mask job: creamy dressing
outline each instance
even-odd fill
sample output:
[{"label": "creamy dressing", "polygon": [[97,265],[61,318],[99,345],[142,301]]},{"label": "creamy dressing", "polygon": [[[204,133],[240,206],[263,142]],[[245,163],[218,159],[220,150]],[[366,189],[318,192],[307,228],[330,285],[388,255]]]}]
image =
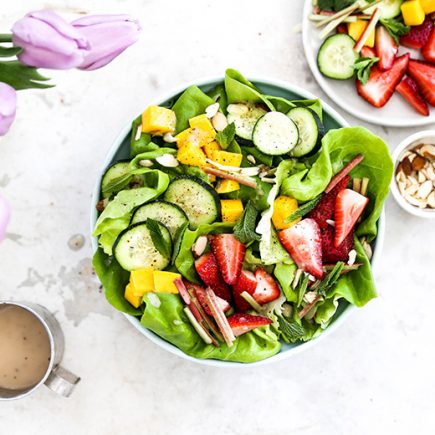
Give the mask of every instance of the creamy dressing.
[{"label": "creamy dressing", "polygon": [[11,305],[0,307],[0,388],[15,390],[27,389],[35,385],[42,379],[48,368],[50,360],[51,349],[48,334],[38,318],[24,308]]}]

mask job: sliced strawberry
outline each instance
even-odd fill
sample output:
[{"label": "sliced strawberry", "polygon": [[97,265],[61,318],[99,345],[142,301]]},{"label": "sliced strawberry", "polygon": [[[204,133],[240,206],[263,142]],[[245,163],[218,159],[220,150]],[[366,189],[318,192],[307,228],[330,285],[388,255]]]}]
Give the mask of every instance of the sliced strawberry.
[{"label": "sliced strawberry", "polygon": [[344,34],[348,34],[348,29],[347,24],[343,23],[340,23],[336,28],[336,33]]},{"label": "sliced strawberry", "polygon": [[421,51],[422,56],[428,61],[434,63],[435,63],[435,26],[431,31],[429,38],[427,42],[424,46]]},{"label": "sliced strawberry", "polygon": [[205,284],[213,289],[217,296],[227,301],[231,301],[231,297],[230,290],[228,286],[225,282],[223,278],[219,269],[218,263],[213,253],[210,252],[205,254],[195,261],[195,268],[197,272],[201,279]]},{"label": "sliced strawberry", "polygon": [[375,46],[377,55],[379,57],[379,61],[378,65],[381,70],[389,70],[393,66],[396,55],[398,51],[398,46],[394,39],[390,34],[385,27],[381,25],[376,30]]},{"label": "sliced strawberry", "polygon": [[376,54],[375,50],[372,48],[367,46],[363,46],[360,53],[362,57],[370,58],[377,57]]},{"label": "sliced strawberry", "polygon": [[346,176],[328,193],[324,194],[320,201],[312,211],[306,216],[313,219],[319,224],[320,228],[326,228],[330,225],[325,221],[333,219],[334,215],[335,205],[335,200],[337,195],[341,190],[345,189],[350,180],[350,176]]},{"label": "sliced strawberry", "polygon": [[392,67],[387,71],[381,71],[379,67],[375,64],[372,68],[368,82],[364,85],[358,80],[356,80],[356,85],[359,95],[375,107],[382,107],[386,104],[393,94],[395,89],[405,74],[408,64],[410,55],[408,53],[397,58],[394,62]]},{"label": "sliced strawberry", "polygon": [[418,87],[414,80],[409,77],[405,77],[397,87],[396,90],[398,92],[402,95],[415,110],[425,116],[429,116],[429,109],[427,104],[420,94]]},{"label": "sliced strawberry", "polygon": [[409,61],[408,72],[409,76],[411,76],[417,84],[420,91],[423,96],[427,101],[430,105],[435,106],[435,66],[425,62],[412,59]]},{"label": "sliced strawberry", "polygon": [[235,307],[237,311],[244,312],[251,308],[250,304],[240,295],[245,291],[251,295],[253,295],[256,290],[257,286],[257,280],[255,276],[252,272],[248,271],[242,270],[237,280],[233,286],[233,296]]},{"label": "sliced strawberry", "polygon": [[335,229],[331,226],[327,226],[329,227],[322,231],[322,258],[325,263],[335,263],[339,261],[347,261],[349,257],[349,253],[354,247],[353,231],[350,231],[348,235],[341,244],[337,248],[334,244],[335,236]]},{"label": "sliced strawberry", "polygon": [[430,36],[433,27],[433,23],[430,17],[427,15],[425,21],[421,25],[417,26],[413,26],[407,34],[400,37],[400,44],[405,46],[411,48],[419,50],[426,44]]},{"label": "sliced strawberry", "polygon": [[259,327],[268,325],[272,323],[272,320],[266,317],[240,313],[237,313],[232,315],[227,318],[229,324],[233,332],[234,336],[239,336],[254,329]]},{"label": "sliced strawberry", "polygon": [[280,290],[276,282],[271,275],[269,275],[263,268],[258,268],[255,272],[255,277],[257,281],[257,285],[253,297],[260,305],[270,302],[276,299],[280,296]]},{"label": "sliced strawberry", "polygon": [[320,279],[323,275],[320,227],[314,219],[306,218],[301,221],[297,224],[279,233],[279,239],[285,248],[289,253],[300,269],[305,271]]},{"label": "sliced strawberry", "polygon": [[335,215],[335,233],[334,246],[339,247],[351,231],[362,214],[366,206],[369,201],[368,198],[350,189],[345,189],[338,193],[336,200]]},{"label": "sliced strawberry", "polygon": [[[210,316],[212,316],[212,313],[209,308],[206,302],[206,290],[202,287],[198,285],[185,281],[186,289],[192,289],[197,297],[198,301],[203,308],[206,313]],[[224,312],[228,311],[231,307],[229,303],[225,300],[216,295],[218,304]]]},{"label": "sliced strawberry", "polygon": [[220,268],[224,281],[228,284],[234,284],[236,281],[241,271],[246,247],[240,242],[239,242],[233,234],[220,234],[218,235],[211,236],[211,246]]}]

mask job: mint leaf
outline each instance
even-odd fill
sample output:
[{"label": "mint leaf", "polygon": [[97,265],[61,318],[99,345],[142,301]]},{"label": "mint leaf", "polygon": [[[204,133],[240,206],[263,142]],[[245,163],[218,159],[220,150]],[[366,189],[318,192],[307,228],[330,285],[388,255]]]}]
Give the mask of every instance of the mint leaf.
[{"label": "mint leaf", "polygon": [[169,243],[165,239],[162,232],[161,227],[159,222],[153,219],[149,218],[146,220],[146,224],[151,236],[152,241],[154,245],[157,250],[163,257],[167,258],[171,258],[171,247]]},{"label": "mint leaf", "polygon": [[364,86],[368,82],[370,75],[372,66],[379,61],[378,57],[369,58],[371,57],[360,57],[355,61],[354,68],[357,74],[357,78]]},{"label": "mint leaf", "polygon": [[33,88],[37,88],[41,89],[53,87],[54,85],[42,83],[50,79],[41,75],[36,68],[26,66],[17,61],[2,61],[0,64],[0,81],[8,84],[17,90],[21,90]]},{"label": "mint leaf", "polygon": [[299,218],[300,217],[302,217],[314,209],[321,199],[322,195],[320,194],[313,199],[305,203],[289,216],[286,218],[285,223],[290,223]]},{"label": "mint leaf", "polygon": [[344,262],[337,262],[333,269],[328,274],[317,286],[315,284],[312,288],[312,290],[316,290],[319,295],[325,298],[327,293],[337,282],[341,275],[341,273],[345,265]]},{"label": "mint leaf", "polygon": [[180,251],[183,238],[185,232],[189,225],[189,224],[190,223],[186,222],[176,230],[173,240],[173,247],[172,260],[174,263]]},{"label": "mint leaf", "polygon": [[293,343],[300,339],[304,336],[306,332],[304,327],[299,323],[295,320],[288,317],[282,316],[277,316],[278,320],[279,328],[284,340],[288,342]]},{"label": "mint leaf", "polygon": [[236,124],[232,123],[227,125],[223,131],[217,132],[215,139],[220,145],[223,149],[225,149],[233,142],[235,135],[235,125]]},{"label": "mint leaf", "polygon": [[240,219],[234,227],[233,229],[235,237],[242,243],[246,244],[252,241],[257,241],[261,239],[260,235],[255,232],[256,224],[256,220],[258,215],[258,211],[253,204],[249,201],[246,206],[244,211]]},{"label": "mint leaf", "polygon": [[304,274],[304,276],[300,282],[295,290],[297,293],[297,301],[296,306],[298,307],[302,304],[303,298],[305,294],[308,287],[309,279],[309,278],[308,274]]},{"label": "mint leaf", "polygon": [[405,25],[404,23],[396,19],[392,18],[388,19],[381,19],[380,21],[384,26],[386,29],[394,39],[397,44],[399,44],[399,37],[404,35],[406,34],[410,31],[410,27]]}]

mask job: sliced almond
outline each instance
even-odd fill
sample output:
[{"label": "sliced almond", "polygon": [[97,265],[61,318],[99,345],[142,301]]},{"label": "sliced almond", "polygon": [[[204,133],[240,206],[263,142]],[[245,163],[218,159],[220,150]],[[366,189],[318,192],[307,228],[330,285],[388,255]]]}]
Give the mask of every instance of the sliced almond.
[{"label": "sliced almond", "polygon": [[196,257],[200,257],[204,252],[208,242],[208,240],[206,236],[200,236],[196,241],[192,247],[192,250]]},{"label": "sliced almond", "polygon": [[426,158],[435,159],[435,145],[428,144],[424,144],[419,150],[419,154]]},{"label": "sliced almond", "polygon": [[426,199],[429,195],[433,189],[432,181],[428,180],[419,186],[417,194],[421,199]]},{"label": "sliced almond", "polygon": [[163,154],[163,155],[156,158],[156,161],[161,165],[165,167],[177,167],[179,164],[178,160],[171,154]]},{"label": "sliced almond", "polygon": [[353,265],[355,263],[357,254],[356,250],[352,249],[349,253],[348,261],[347,264],[349,265]]},{"label": "sliced almond", "polygon": [[220,106],[219,103],[215,103],[213,104],[212,104],[205,109],[205,113],[207,117],[208,118],[212,118],[216,115],[218,111]]},{"label": "sliced almond", "polygon": [[335,221],[330,219],[327,219],[326,222],[327,224],[333,227],[335,227]]},{"label": "sliced almond", "polygon": [[400,162],[402,162],[404,158],[409,156],[413,153],[410,152],[412,151],[406,150],[402,155],[400,159]]},{"label": "sliced almond", "polygon": [[400,192],[403,197],[406,193],[406,183],[402,181],[399,181],[397,184]]},{"label": "sliced almond", "polygon": [[165,133],[163,137],[163,140],[167,143],[173,143],[177,142],[177,138],[175,137],[170,133]]},{"label": "sliced almond", "polygon": [[407,180],[409,180],[411,184],[419,184],[417,180],[414,176],[409,176],[408,175]]},{"label": "sliced almond", "polygon": [[417,178],[419,183],[424,183],[426,180],[427,179],[424,172],[422,171],[424,170],[420,170],[418,173],[418,177]]},{"label": "sliced almond", "polygon": [[425,167],[426,163],[426,159],[421,156],[416,156],[412,161],[412,167],[415,171],[419,171]]},{"label": "sliced almond", "polygon": [[413,184],[411,185],[405,189],[406,194],[411,195],[411,196],[416,194],[419,189],[419,186],[415,184]]},{"label": "sliced almond", "polygon": [[143,159],[139,161],[139,165],[143,167],[152,167],[153,165],[153,161],[147,159]]},{"label": "sliced almond", "polygon": [[213,126],[216,131],[222,131],[227,127],[228,123],[226,118],[224,114],[220,112],[218,112],[212,117],[211,121]]},{"label": "sliced almond", "polygon": [[433,166],[431,165],[427,165],[429,166],[425,169],[426,171],[426,176],[429,180],[434,181],[435,181],[435,171]]},{"label": "sliced almond", "polygon": [[142,132],[142,125],[139,125],[136,132],[135,137],[135,141],[138,141],[140,139]]},{"label": "sliced almond", "polygon": [[256,163],[255,157],[253,155],[249,154],[250,155],[246,155],[248,156],[246,157],[249,162],[255,165]]},{"label": "sliced almond", "polygon": [[242,104],[231,104],[227,106],[227,109],[228,113],[234,114],[237,115],[241,115],[245,114],[249,112],[249,108],[246,104],[240,103]]},{"label": "sliced almond", "polygon": [[363,248],[366,254],[368,259],[370,260],[371,259],[373,254],[371,246],[364,238],[361,242]]},{"label": "sliced almond", "polygon": [[425,208],[426,205],[426,201],[423,201],[417,198],[410,195],[405,194],[404,197],[410,204],[420,208]]},{"label": "sliced almond", "polygon": [[427,205],[433,209],[435,209],[435,191],[432,191],[430,195],[428,196],[427,201]]}]

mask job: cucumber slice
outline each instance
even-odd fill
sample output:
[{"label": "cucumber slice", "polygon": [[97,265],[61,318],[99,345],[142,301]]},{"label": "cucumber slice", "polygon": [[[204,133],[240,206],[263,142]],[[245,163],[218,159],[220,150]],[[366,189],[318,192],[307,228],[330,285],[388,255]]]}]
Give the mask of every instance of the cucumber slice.
[{"label": "cucumber slice", "polygon": [[311,152],[321,140],[324,130],[323,126],[318,116],[310,109],[302,107],[297,107],[290,110],[286,115],[296,124],[299,134],[298,144],[291,150],[291,155],[295,157],[301,157]]},{"label": "cucumber slice", "polygon": [[162,200],[160,201],[156,201],[145,204],[136,209],[131,219],[130,225],[140,222],[144,222],[149,218],[156,220],[166,226],[170,233],[173,240],[178,229],[183,225],[188,222],[188,218],[182,209],[178,206],[174,204]]},{"label": "cucumber slice", "polygon": [[[383,0],[382,2],[375,5],[367,9],[363,12],[366,14],[372,15],[375,8],[379,9],[381,14],[380,17],[382,19],[386,19],[393,18],[397,16],[401,13],[401,6],[404,0]],[[365,0],[362,0],[361,5],[365,6],[369,4],[369,2]]]},{"label": "cucumber slice", "polygon": [[317,58],[318,67],[321,73],[327,77],[334,79],[341,80],[349,79],[354,76],[354,66],[355,62],[358,57],[358,53],[354,49],[355,42],[353,38],[345,34],[337,34],[329,37],[324,41],[319,50]]},{"label": "cucumber slice", "polygon": [[297,126],[289,117],[282,113],[273,111],[274,112],[269,112],[259,119],[253,131],[253,142],[257,149],[267,155],[281,155],[289,153],[296,145],[298,141],[299,135]]},{"label": "cucumber slice", "polygon": [[[124,160],[116,163],[112,165],[107,169],[102,178],[101,187],[103,199],[104,198],[110,197],[112,193],[118,192],[128,185],[131,177],[128,176],[130,171],[129,160]],[[119,183],[113,185],[114,180],[119,179]]]},{"label": "cucumber slice", "polygon": [[198,177],[188,175],[184,175],[176,178],[172,181],[165,192],[164,199],[169,202],[178,205],[186,214],[189,220],[191,228],[195,229],[202,224],[209,224],[219,219],[220,215],[220,200],[216,191],[209,185]]},{"label": "cucumber slice", "polygon": [[267,113],[264,109],[258,106],[251,103],[239,103],[235,104],[230,104],[227,108],[228,113],[227,118],[228,123],[234,123],[236,131],[236,135],[244,139],[248,140],[252,140],[253,134],[253,130],[259,118],[260,118]]},{"label": "cucumber slice", "polygon": [[[156,248],[152,240],[151,234],[146,223],[141,222],[128,227],[118,237],[114,245],[113,252],[116,259],[123,269],[130,271],[145,268],[151,268],[155,270],[162,270],[170,264],[170,257],[163,256]],[[164,242],[172,246],[171,237],[168,229],[163,224],[158,223],[160,229],[163,237]]]}]

